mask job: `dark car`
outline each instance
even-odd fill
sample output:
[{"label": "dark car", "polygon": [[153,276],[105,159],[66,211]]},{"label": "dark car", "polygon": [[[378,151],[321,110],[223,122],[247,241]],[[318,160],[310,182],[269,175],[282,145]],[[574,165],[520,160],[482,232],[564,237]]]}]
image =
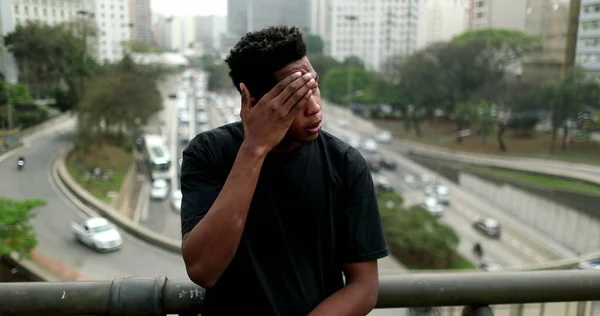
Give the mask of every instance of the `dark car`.
[{"label": "dark car", "polygon": [[171,99],[175,99],[177,98],[177,94],[176,93],[172,93],[167,96]]},{"label": "dark car", "polygon": [[473,227],[480,232],[487,236],[492,238],[499,239],[501,235],[501,229],[499,224],[496,220],[488,218],[484,219],[482,219],[478,220],[473,223]]},{"label": "dark car", "polygon": [[382,157],[379,161],[380,166],[386,169],[390,170],[394,170],[397,168],[397,164],[396,161],[393,160],[388,158],[384,158]]},{"label": "dark car", "polygon": [[373,172],[379,172],[381,169],[381,165],[380,167],[379,161],[372,159],[368,159],[367,162],[368,168]]}]

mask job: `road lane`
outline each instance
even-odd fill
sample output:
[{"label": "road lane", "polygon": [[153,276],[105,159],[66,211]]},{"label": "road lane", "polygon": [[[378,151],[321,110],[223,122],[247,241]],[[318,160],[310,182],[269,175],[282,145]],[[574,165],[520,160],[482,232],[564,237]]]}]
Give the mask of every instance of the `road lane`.
[{"label": "road lane", "polygon": [[[121,250],[111,253],[97,253],[75,241],[70,226],[71,222],[82,218],[82,212],[59,191],[50,174],[52,164],[62,152],[68,148],[72,141],[71,134],[65,131],[72,130],[74,123],[70,121],[55,132],[45,132],[31,141],[31,145],[21,151],[7,154],[0,164],[0,173],[3,179],[0,183],[0,196],[19,200],[37,198],[44,200],[48,204],[35,210],[36,217],[31,221],[37,235],[39,243],[37,250],[41,254],[58,260],[88,276],[107,279],[119,276],[154,276],[161,275],[178,279],[187,279],[182,259],[178,256],[145,243],[124,233],[124,244]],[[22,172],[17,172],[15,165],[17,154],[26,157],[27,163]]]}]

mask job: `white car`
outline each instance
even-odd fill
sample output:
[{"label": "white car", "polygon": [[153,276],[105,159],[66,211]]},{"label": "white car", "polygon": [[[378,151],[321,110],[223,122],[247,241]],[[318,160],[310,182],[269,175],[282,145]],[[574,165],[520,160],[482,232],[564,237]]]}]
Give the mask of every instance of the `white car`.
[{"label": "white car", "polygon": [[373,153],[377,152],[377,148],[378,148],[377,144],[374,140],[370,139],[367,139],[362,145],[362,149],[366,151],[366,152]]},{"label": "white car", "polygon": [[353,138],[348,141],[348,144],[352,147],[356,148],[356,149],[360,148],[360,140],[358,139]]},{"label": "white car", "polygon": [[77,222],[72,222],[71,226],[75,237],[80,242],[93,248],[98,251],[110,251],[119,249],[122,245],[122,238],[115,226],[106,219],[101,217],[93,217]]},{"label": "white car", "polygon": [[391,143],[393,139],[391,132],[387,131],[382,131],[382,132],[376,135],[376,141],[382,143]]},{"label": "white car", "polygon": [[178,213],[181,213],[182,194],[181,190],[176,190],[172,192],[171,197],[171,204],[174,210]]},{"label": "white car", "polygon": [[439,204],[438,200],[434,197],[428,197],[419,205],[428,211],[433,215],[439,217],[443,216],[443,212],[444,212],[442,205]]},{"label": "white car", "polygon": [[425,188],[425,194],[428,196],[436,197],[440,203],[445,205],[449,205],[450,201],[450,195],[449,191],[447,187],[443,185],[430,185]]},{"label": "white car", "polygon": [[151,195],[151,199],[154,199],[163,200],[167,198],[169,193],[169,186],[166,180],[162,179],[157,179],[152,182]]},{"label": "white car", "polygon": [[208,117],[206,113],[207,112],[198,112],[197,115],[197,123],[200,124],[206,124],[208,121]]}]

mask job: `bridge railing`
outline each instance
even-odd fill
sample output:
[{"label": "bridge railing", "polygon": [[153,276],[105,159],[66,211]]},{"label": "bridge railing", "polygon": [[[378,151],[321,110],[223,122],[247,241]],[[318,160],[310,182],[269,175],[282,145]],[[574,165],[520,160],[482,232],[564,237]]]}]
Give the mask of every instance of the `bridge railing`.
[{"label": "bridge railing", "polygon": [[[538,303],[536,302],[580,302],[600,300],[600,273],[588,270],[564,270],[558,271],[513,272],[484,273],[480,272],[453,274],[411,274],[381,277],[377,308],[463,306],[463,315],[489,316],[494,315],[490,305]],[[116,278],[110,281],[74,282],[47,282],[3,283],[0,287],[0,315],[122,315],[133,316],[178,314],[183,315],[195,315],[202,311],[205,290],[190,282],[169,280],[165,277],[149,278],[133,277],[135,278]],[[583,315],[579,306],[577,313]]]}]

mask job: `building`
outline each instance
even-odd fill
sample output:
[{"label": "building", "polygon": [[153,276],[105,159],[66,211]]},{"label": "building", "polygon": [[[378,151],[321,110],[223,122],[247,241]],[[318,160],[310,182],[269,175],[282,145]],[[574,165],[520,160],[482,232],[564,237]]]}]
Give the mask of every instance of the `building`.
[{"label": "building", "polygon": [[327,23],[327,7],[329,1],[325,0],[312,0],[311,5],[311,24],[310,29],[312,34],[320,35],[321,39],[327,37],[328,30]]},{"label": "building", "polygon": [[196,41],[196,32],[195,17],[191,16],[183,17],[175,16],[177,17],[172,17],[169,23],[170,39],[168,46],[169,50],[182,52],[188,49],[195,47]]},{"label": "building", "polygon": [[528,0],[527,5],[525,26],[525,32],[532,35],[539,36],[542,44],[542,49],[540,53],[529,56],[523,61],[523,71],[522,80],[537,83],[559,79],[562,65],[565,55],[567,29],[568,11],[568,1],[563,0],[559,1],[551,2],[544,0]]},{"label": "building", "polygon": [[525,30],[525,24],[527,0],[469,0],[467,18],[467,26],[469,29],[490,28],[503,28],[510,29]]},{"label": "building", "polygon": [[150,5],[150,0],[129,0],[130,6],[130,21],[133,25],[133,31],[132,38],[137,41],[148,43],[153,42],[152,29],[152,15]]},{"label": "building", "polygon": [[222,52],[223,46],[221,42],[222,38],[222,34],[226,32],[227,28],[227,18],[222,16],[213,16],[195,16],[196,42],[201,43],[205,52]]},{"label": "building", "polygon": [[339,60],[343,60],[350,56],[357,56],[362,60],[369,69],[380,70],[384,62],[393,55],[408,55],[413,53],[417,47],[419,4],[418,0],[395,1],[375,0],[370,1],[356,0],[330,0],[327,6],[327,22],[330,28],[325,40],[326,53]]},{"label": "building", "polygon": [[435,42],[442,42],[451,40],[455,36],[465,31],[467,27],[466,21],[467,15],[467,7],[464,0],[429,0],[426,4],[422,6],[422,10],[419,17],[420,18],[418,36],[418,49],[423,48]]},{"label": "building", "polygon": [[13,5],[10,1],[4,0],[6,1],[0,1],[0,70],[6,82],[13,84],[18,81],[18,67],[13,55],[4,48],[4,36],[14,31],[15,26],[14,23],[12,9]]},{"label": "building", "polygon": [[129,0],[94,0],[95,4],[94,9],[91,13],[93,14],[96,23],[99,30],[98,40],[97,57],[100,62],[116,62],[122,59],[125,52],[123,43],[131,40],[132,29],[133,25],[130,20],[130,5]]},{"label": "building", "polygon": [[154,42],[160,47],[166,50],[170,50],[171,36],[171,27],[172,17],[167,17],[159,15],[154,16],[155,21],[152,28],[152,33]]},{"label": "building", "polygon": [[28,21],[39,21],[50,25],[54,25],[60,23],[70,21],[81,15],[77,12],[93,9],[93,0],[50,0],[42,1],[20,0],[4,0],[9,3],[12,2],[12,16],[15,25],[24,24]]},{"label": "building", "polygon": [[600,0],[581,0],[581,7],[578,32],[578,39],[576,49],[576,61],[594,77],[600,78]]},{"label": "building", "polygon": [[311,4],[313,0],[296,0],[292,1],[270,0],[228,0],[228,6],[227,29],[232,36],[240,37],[249,31],[255,31],[269,26],[280,25],[295,25],[300,27],[304,32],[311,33]]}]

